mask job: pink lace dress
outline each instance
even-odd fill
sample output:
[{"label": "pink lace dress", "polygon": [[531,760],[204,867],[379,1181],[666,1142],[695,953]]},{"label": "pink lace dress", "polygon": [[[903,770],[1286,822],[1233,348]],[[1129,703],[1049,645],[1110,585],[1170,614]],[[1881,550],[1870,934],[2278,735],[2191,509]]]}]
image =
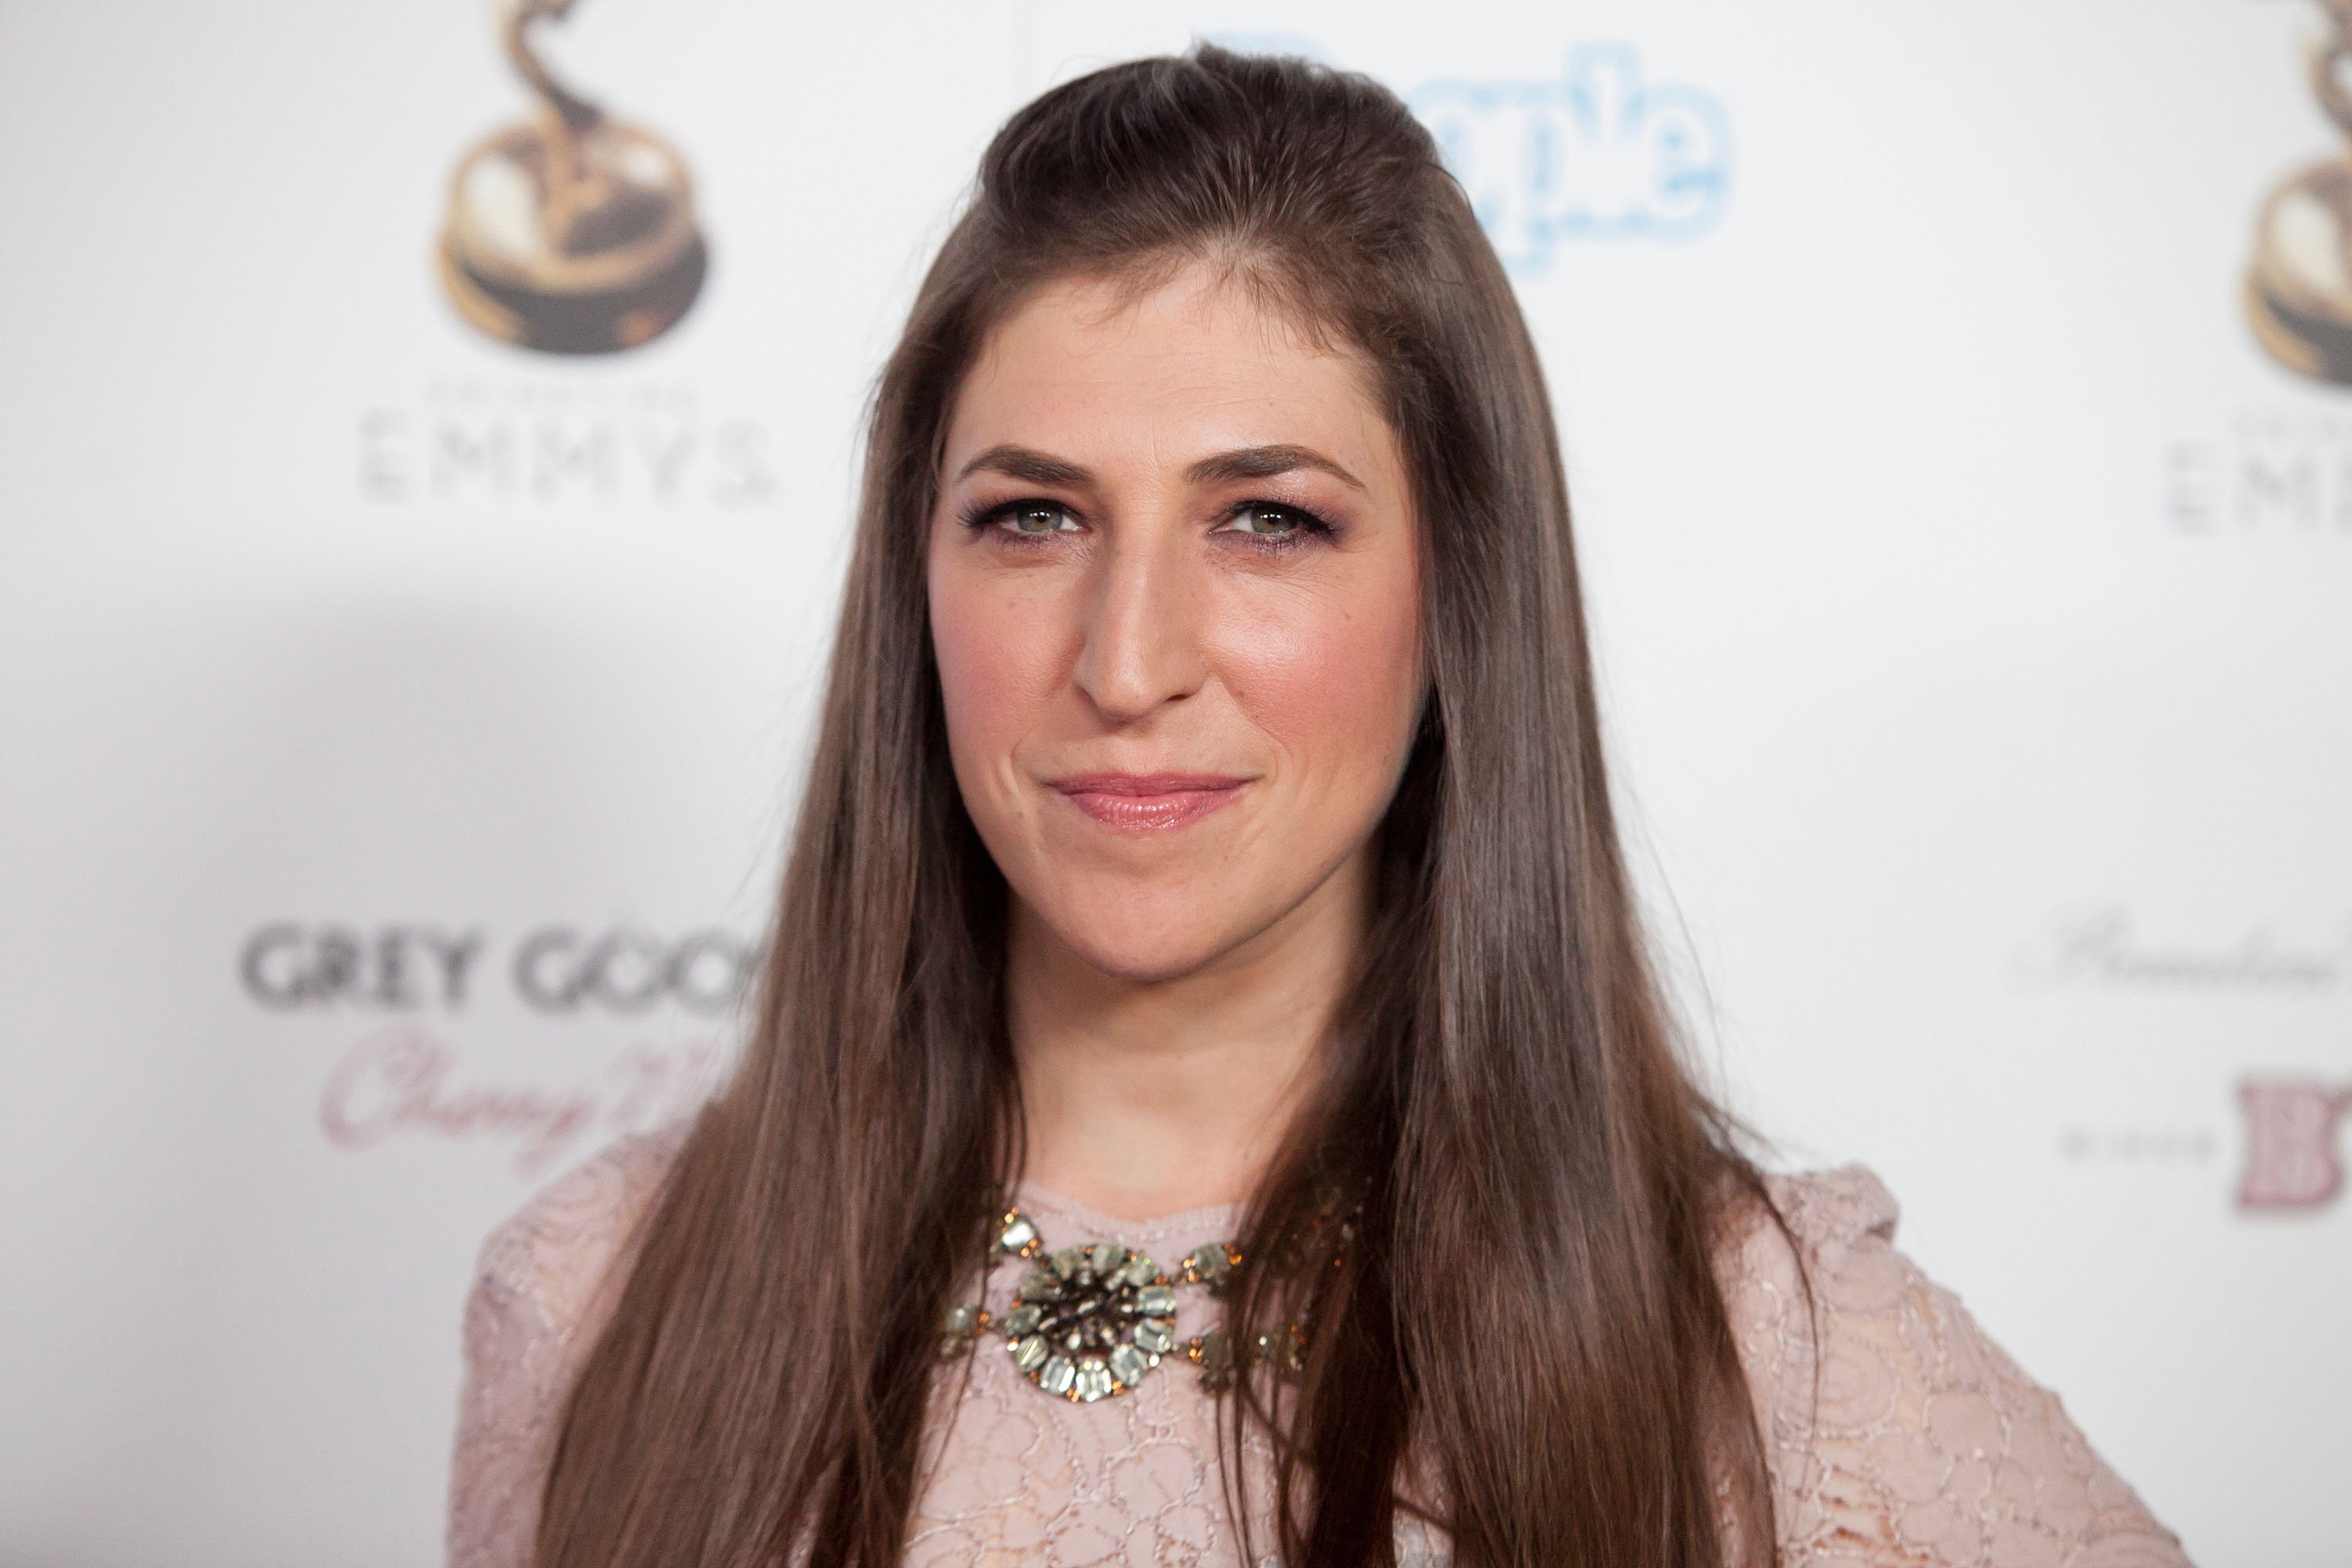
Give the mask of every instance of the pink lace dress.
[{"label": "pink lace dress", "polygon": [[[2011,1568],[2186,1568],[2180,1546],[2091,1448],[2053,1394],[2035,1384],[1891,1243],[1897,1205],[1866,1168],[1773,1177],[1775,1195],[1807,1257],[1822,1316],[1820,1402],[1811,1399],[1815,1352],[1790,1249],[1770,1226],[1751,1228],[1722,1265],[1733,1321],[1769,1453],[1782,1561],[1790,1568],[1954,1568],[1967,1563]],[[906,1559],[909,1564],[1222,1564],[1240,1562],[1214,1458],[1213,1402],[1181,1357],[1169,1359],[1128,1394],[1086,1405],[1050,1397],[1027,1382],[993,1338],[982,1340],[964,1382],[958,1363],[938,1382],[924,1473]],[[466,1312],[466,1364],[451,1482],[448,1546],[452,1568],[528,1568],[555,1418],[571,1378],[609,1308],[595,1288],[683,1134],[683,1125],[620,1141],[547,1188],[485,1241]],[[1110,1238],[1168,1263],[1229,1233],[1237,1211],[1209,1207],[1144,1223],[1121,1222],[1030,1185],[1019,1196],[1050,1246]],[[1435,1568],[1448,1560],[1443,1533],[1406,1518],[1397,1526],[1400,1563]],[[986,1281],[984,1303],[1001,1316],[1026,1265],[1009,1258]],[[1215,1306],[1179,1291],[1179,1342],[1213,1321]]]}]

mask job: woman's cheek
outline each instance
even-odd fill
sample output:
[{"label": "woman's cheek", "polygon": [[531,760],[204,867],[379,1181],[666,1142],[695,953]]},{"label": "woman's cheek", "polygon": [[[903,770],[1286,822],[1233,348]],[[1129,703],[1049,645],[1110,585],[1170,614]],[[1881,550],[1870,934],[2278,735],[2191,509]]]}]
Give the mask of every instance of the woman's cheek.
[{"label": "woman's cheek", "polygon": [[[1034,606],[1025,608],[1010,595],[950,577],[932,595],[933,637],[950,733],[960,751],[968,747],[982,753],[1008,747],[1028,727],[1021,720],[1036,702],[1043,664],[1050,659],[1051,638]],[[986,764],[995,759],[976,754],[970,760]]]},{"label": "woman's cheek", "polygon": [[1409,614],[1395,614],[1384,601],[1371,605],[1317,597],[1285,608],[1287,613],[1251,617],[1229,641],[1228,686],[1241,709],[1297,763],[1328,774],[1320,784],[1379,785],[1387,752],[1405,725],[1417,693],[1412,688],[1412,623]]}]

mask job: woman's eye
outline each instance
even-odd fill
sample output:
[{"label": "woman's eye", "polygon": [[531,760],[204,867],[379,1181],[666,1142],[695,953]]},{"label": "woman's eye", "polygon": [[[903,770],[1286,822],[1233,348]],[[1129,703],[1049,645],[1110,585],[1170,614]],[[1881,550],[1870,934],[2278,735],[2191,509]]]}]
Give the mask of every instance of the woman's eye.
[{"label": "woman's eye", "polygon": [[1078,524],[1063,507],[1043,505],[1025,505],[1005,511],[1001,520],[1008,531],[1024,536],[1044,536],[1061,531],[1075,531]]},{"label": "woman's eye", "polygon": [[1305,531],[1306,521],[1301,515],[1286,508],[1264,504],[1249,504],[1237,510],[1229,527],[1234,531],[1263,537],[1283,537]]}]

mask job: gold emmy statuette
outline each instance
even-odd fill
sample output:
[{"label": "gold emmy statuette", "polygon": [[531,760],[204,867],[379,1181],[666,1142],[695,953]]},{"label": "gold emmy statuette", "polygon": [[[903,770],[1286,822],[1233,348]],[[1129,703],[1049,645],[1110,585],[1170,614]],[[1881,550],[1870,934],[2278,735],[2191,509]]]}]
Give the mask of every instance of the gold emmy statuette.
[{"label": "gold emmy statuette", "polygon": [[442,284],[462,315],[486,334],[534,350],[561,353],[610,353],[637,346],[663,333],[689,310],[704,281],[708,252],[695,218],[689,178],[678,155],[653,133],[611,118],[556,81],[535,55],[527,36],[533,22],[567,16],[575,0],[504,0],[499,18],[506,48],[520,73],[542,101],[533,120],[498,130],[466,152],[454,171],[438,257]]},{"label": "gold emmy statuette", "polygon": [[[2279,363],[2305,375],[2352,385],[2352,147],[2345,154],[2298,172],[2269,194],[2258,212],[2253,259],[2245,280],[2247,307],[2253,332],[2266,352]],[[2352,97],[2344,73],[2352,68],[2352,0],[2323,0],[2329,28],[2311,49],[2308,64],[2309,83],[2322,108],[2348,139],[2352,137]]]}]

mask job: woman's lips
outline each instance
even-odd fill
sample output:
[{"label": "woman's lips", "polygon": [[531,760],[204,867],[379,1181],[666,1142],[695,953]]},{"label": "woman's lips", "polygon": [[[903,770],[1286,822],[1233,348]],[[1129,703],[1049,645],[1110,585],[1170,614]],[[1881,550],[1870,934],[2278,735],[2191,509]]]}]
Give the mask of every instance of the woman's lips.
[{"label": "woman's lips", "polygon": [[1186,773],[1136,774],[1114,773],[1090,773],[1049,781],[1052,787],[1097,822],[1117,830],[1143,834],[1181,828],[1232,802],[1250,781],[1244,777]]}]

